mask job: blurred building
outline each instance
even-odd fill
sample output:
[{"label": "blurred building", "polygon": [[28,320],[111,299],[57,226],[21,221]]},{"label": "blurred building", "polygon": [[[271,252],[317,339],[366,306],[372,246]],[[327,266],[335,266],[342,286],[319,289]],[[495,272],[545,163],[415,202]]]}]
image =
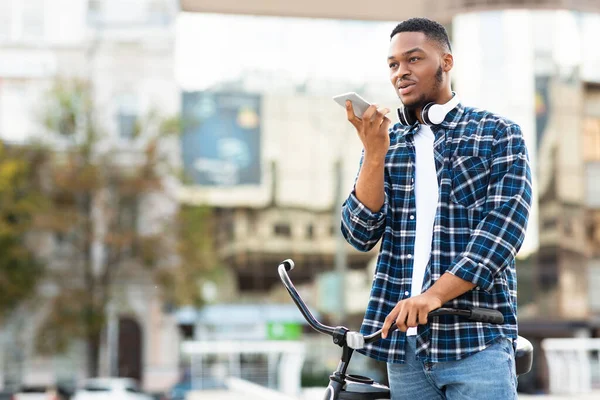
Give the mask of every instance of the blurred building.
[{"label": "blurred building", "polygon": [[[533,371],[520,379],[520,389],[529,391],[544,390],[548,386],[545,362],[539,343],[545,337],[598,336],[599,298],[595,289],[600,276],[598,215],[600,170],[599,88],[600,52],[594,42],[600,33],[600,3],[587,1],[569,3],[574,10],[561,10],[565,5],[559,1],[436,1],[435,6],[426,2],[390,2],[375,10],[365,3],[350,8],[306,2],[299,6],[255,1],[238,5],[228,2],[218,4],[200,0],[186,0],[181,3],[184,11],[234,13],[296,17],[347,18],[388,21],[423,15],[435,18],[446,25],[451,36],[455,58],[453,85],[465,105],[481,107],[503,115],[520,124],[525,135],[534,176],[534,204],[525,242],[518,257],[520,333],[534,342],[537,352]],[[222,236],[224,256],[240,260],[240,269],[258,263],[249,249],[263,248],[262,252],[275,254],[270,264],[285,255],[269,248],[300,252],[312,213],[324,227],[337,223],[330,213],[313,209],[301,216],[286,210],[284,198],[302,199],[309,193],[334,199],[335,185],[320,183],[335,169],[336,157],[329,157],[311,185],[319,190],[308,191],[297,183],[298,174],[280,165],[284,153],[293,148],[283,162],[301,164],[316,153],[322,158],[318,144],[311,149],[302,149],[310,139],[300,143],[296,134],[289,135],[290,147],[270,137],[263,144],[264,151],[261,157],[265,179],[256,187],[243,190],[196,186],[186,188],[183,201],[207,201],[222,205],[225,197],[242,201],[221,211],[228,222]],[[337,143],[345,150],[353,149],[351,158],[344,165],[343,190],[347,191],[356,172],[355,167],[360,145],[351,139],[352,129],[341,128],[349,133]],[[261,120],[266,137],[271,125],[269,120],[282,111],[268,111],[270,94],[266,96]],[[342,92],[330,87],[320,94],[324,99],[319,111],[337,113],[335,104],[328,105],[330,95]],[[279,226],[268,215],[277,215],[274,220],[285,220],[286,213],[294,218],[296,229]],[[375,90],[367,98],[391,100],[388,92]],[[310,176],[314,162],[306,162],[303,167],[305,180]],[[307,197],[305,208],[320,204],[319,197]],[[282,136],[281,129],[293,130],[294,116],[283,114],[293,122],[275,131]],[[269,213],[256,211],[268,204],[278,205],[275,211]],[[294,94],[290,102],[305,101],[306,92]],[[330,132],[334,129],[318,124],[313,127],[315,132]],[[273,244],[281,241],[281,235],[290,237],[288,247]],[[270,91],[268,83],[252,91],[261,93]],[[363,93],[375,79],[369,79],[357,92]],[[245,285],[268,286],[268,281],[257,281]],[[282,99],[277,106],[283,110],[287,101]],[[330,119],[344,125],[342,116]],[[330,146],[328,153],[336,153],[336,146]],[[325,261],[333,270],[334,259]],[[335,249],[329,246],[330,256],[334,258]],[[270,243],[265,242],[270,227]],[[309,130],[303,128],[303,140]],[[307,109],[302,115],[311,115]]]},{"label": "blurred building", "polygon": [[[108,0],[5,0],[0,3],[0,137],[8,142],[23,143],[42,134],[39,117],[46,91],[57,77],[80,77],[91,82],[103,127],[115,145],[122,150],[123,160],[134,159],[136,151],[133,141],[134,126],[153,110],[158,110],[160,115],[171,117],[179,113],[179,90],[174,78],[174,62],[175,20],[180,7],[175,0],[146,0],[130,1]],[[139,379],[145,389],[151,391],[164,390],[179,378],[178,353],[179,334],[175,318],[166,312],[153,283],[140,268],[115,284],[116,295],[109,308],[109,325],[102,344],[100,374],[130,376]],[[85,346],[74,339],[67,354],[50,358],[37,356],[33,348],[33,341],[44,307],[37,310],[25,310],[0,329],[0,387],[22,383],[46,384],[58,381],[75,384],[85,375]],[[141,206],[139,230],[150,229],[155,218],[173,213],[177,207],[176,200],[166,195],[153,197]],[[55,265],[67,262],[70,255],[60,239],[49,237],[40,251],[51,256]],[[52,290],[40,294],[51,296]],[[101,248],[95,256],[102,257]]]},{"label": "blurred building", "polygon": [[[368,253],[358,253],[339,238],[339,207],[352,186],[357,172],[361,146],[342,109],[331,100],[332,95],[352,90],[393,110],[397,103],[384,71],[365,63],[387,50],[386,40],[396,21],[417,15],[428,15],[447,25],[456,57],[452,81],[464,104],[485,108],[504,115],[522,125],[528,145],[534,174],[534,206],[525,242],[518,261],[520,331],[537,345],[534,371],[519,380],[521,387],[531,391],[547,388],[547,375],[538,342],[545,337],[599,336],[600,297],[594,289],[600,282],[600,193],[596,186],[600,179],[600,51],[595,43],[600,34],[600,14],[598,1],[571,1],[577,11],[552,11],[565,5],[559,0],[490,0],[407,2],[387,1],[375,8],[367,2],[350,8],[339,2],[280,2],[221,0],[149,0],[129,1],[107,0],[4,0],[0,5],[0,137],[20,143],[35,135],[37,122],[31,117],[52,79],[59,75],[87,77],[93,81],[98,104],[103,105],[109,134],[128,151],[135,122],[154,106],[169,115],[183,108],[184,130],[181,149],[172,153],[185,167],[187,182],[177,194],[184,204],[210,205],[219,223],[215,236],[224,273],[209,301],[250,303],[288,300],[275,271],[279,261],[291,257],[297,264],[292,277],[308,295],[307,301],[327,318],[336,319],[340,307],[359,320],[366,305],[377,248]],[[122,283],[121,296],[109,311],[112,317],[103,351],[102,372],[119,372],[118,332],[131,332],[127,346],[137,349],[131,364],[148,390],[162,389],[176,378],[178,360],[176,319],[162,311],[160,302],[140,275]],[[79,378],[83,363],[81,348],[65,359],[37,359],[30,346],[35,324],[20,333],[24,319],[2,329],[3,381]],[[296,29],[284,19],[276,27],[244,17],[204,15],[199,24],[186,13],[174,21],[180,2],[184,11],[302,17],[343,18],[388,21],[387,25],[353,21],[304,20],[298,29],[303,41],[294,41],[284,33]],[[360,56],[335,51],[346,43],[366,49]],[[335,271],[345,271],[346,295],[342,295]],[[173,73],[175,61],[191,66],[176,79]],[[172,210],[176,204],[162,198],[154,209]],[[298,67],[309,72],[300,77],[289,71]],[[245,34],[251,28],[256,36]]]},{"label": "blurred building", "polygon": [[[307,94],[271,94],[251,95],[251,101],[244,92],[213,91],[191,92],[184,96],[184,119],[202,119],[202,125],[190,128],[183,138],[183,158],[190,184],[181,190],[181,201],[193,204],[210,204],[221,223],[216,238],[222,262],[234,271],[238,290],[248,297],[263,296],[265,291],[281,286],[276,270],[279,263],[286,258],[293,258],[299,267],[294,270],[294,279],[301,283],[312,282],[316,276],[332,269],[339,244],[339,207],[344,199],[336,198],[338,191],[345,197],[350,191],[357,172],[361,148],[355,134],[345,119],[345,111],[327,97]],[[360,253],[344,242],[342,249],[347,255],[349,269],[363,269],[376,252]],[[243,125],[244,118],[252,121],[252,127]]]}]

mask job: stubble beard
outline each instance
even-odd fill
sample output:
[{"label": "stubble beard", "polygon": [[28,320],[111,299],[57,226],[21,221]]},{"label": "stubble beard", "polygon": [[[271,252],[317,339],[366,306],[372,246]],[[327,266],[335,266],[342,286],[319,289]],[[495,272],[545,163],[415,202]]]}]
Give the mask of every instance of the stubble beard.
[{"label": "stubble beard", "polygon": [[[426,94],[421,94],[418,99],[410,103],[403,103],[404,107],[409,110],[421,109],[427,104],[434,101],[433,96],[429,96]],[[436,72],[434,84],[432,88],[431,93],[437,94],[440,90],[441,86],[443,82],[443,70],[441,64]]]}]

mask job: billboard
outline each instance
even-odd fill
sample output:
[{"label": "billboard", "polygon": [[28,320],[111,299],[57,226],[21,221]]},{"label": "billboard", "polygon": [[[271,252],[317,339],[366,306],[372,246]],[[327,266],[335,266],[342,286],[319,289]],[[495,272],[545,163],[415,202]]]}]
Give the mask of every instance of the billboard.
[{"label": "billboard", "polygon": [[192,185],[209,186],[219,186],[257,185],[261,184],[260,107],[260,95],[245,93],[198,91],[199,92],[184,92],[182,100],[182,154],[186,178]]}]

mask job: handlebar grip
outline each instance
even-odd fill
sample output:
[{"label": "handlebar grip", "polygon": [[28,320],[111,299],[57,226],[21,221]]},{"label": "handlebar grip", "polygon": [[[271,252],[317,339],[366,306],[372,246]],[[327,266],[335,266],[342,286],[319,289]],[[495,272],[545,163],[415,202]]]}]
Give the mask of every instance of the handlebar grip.
[{"label": "handlebar grip", "polygon": [[471,320],[481,322],[487,322],[497,324],[504,324],[504,316],[500,311],[491,309],[481,308],[471,308],[471,314],[469,318]]},{"label": "handlebar grip", "polygon": [[295,265],[292,259],[287,259],[281,262],[282,263],[280,264],[284,266],[287,272],[291,271],[294,267]]}]

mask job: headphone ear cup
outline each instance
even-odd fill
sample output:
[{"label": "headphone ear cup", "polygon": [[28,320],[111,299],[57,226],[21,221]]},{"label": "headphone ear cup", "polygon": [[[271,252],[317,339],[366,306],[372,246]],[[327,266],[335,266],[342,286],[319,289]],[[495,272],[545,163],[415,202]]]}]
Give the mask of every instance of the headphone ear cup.
[{"label": "headphone ear cup", "polygon": [[431,108],[431,107],[435,105],[435,103],[429,103],[422,109],[421,116],[425,124],[430,125],[434,125],[430,119],[429,116],[429,112]]},{"label": "headphone ear cup", "polygon": [[449,110],[446,110],[444,105],[441,105],[436,104],[432,105],[428,110],[427,118],[428,116],[428,118],[434,125],[441,124],[444,120]]},{"label": "headphone ear cup", "polygon": [[408,110],[404,107],[401,107],[397,109],[398,118],[401,124],[406,126],[410,126],[414,124],[416,121],[416,117]]},{"label": "headphone ear cup", "polygon": [[397,113],[399,121],[401,124],[407,126],[408,124],[404,115],[404,109],[405,108],[401,107],[397,109]]}]

